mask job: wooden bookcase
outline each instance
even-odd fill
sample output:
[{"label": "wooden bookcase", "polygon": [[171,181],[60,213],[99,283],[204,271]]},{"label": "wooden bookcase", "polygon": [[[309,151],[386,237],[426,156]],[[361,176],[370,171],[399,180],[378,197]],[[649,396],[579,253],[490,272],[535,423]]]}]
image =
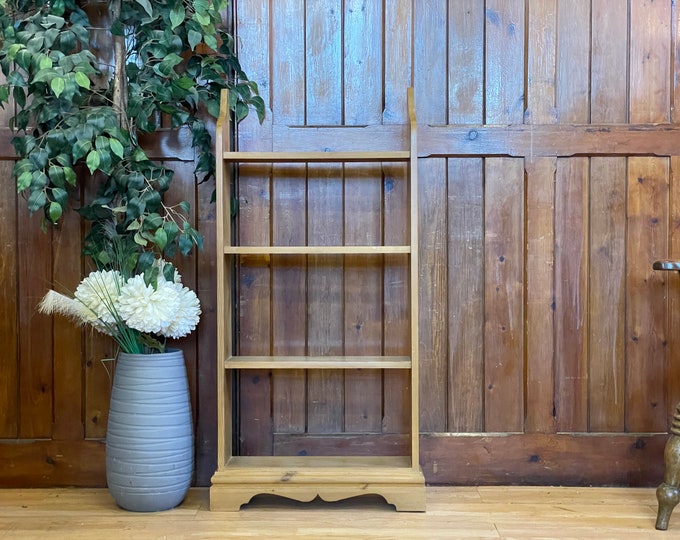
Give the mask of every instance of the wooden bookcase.
[{"label": "wooden bookcase", "polygon": [[[222,112],[217,124],[216,141],[217,152],[216,183],[217,215],[217,321],[218,355],[217,359],[218,449],[217,466],[210,491],[211,510],[236,511],[256,494],[273,494],[307,502],[318,496],[329,502],[366,494],[378,494],[401,511],[425,511],[425,482],[419,463],[418,382],[418,304],[417,127],[412,89],[408,88],[409,123],[405,126],[387,125],[351,127],[321,127],[281,128],[285,132],[277,134],[292,150],[271,152],[235,152],[230,149],[229,118],[226,95],[222,95]],[[286,254],[307,255],[338,255],[367,256],[401,254],[408,259],[410,356],[235,356],[232,332],[233,316],[232,281],[235,258],[246,255],[269,256]],[[232,382],[235,371],[245,369],[315,369],[346,370],[368,369],[407,370],[410,375],[410,441],[408,454],[401,456],[234,456],[232,437]],[[237,163],[337,163],[380,163],[401,162],[406,164],[408,185],[408,205],[404,217],[408,231],[408,243],[404,245],[356,246],[243,246],[233,245],[231,219],[232,173]]]}]

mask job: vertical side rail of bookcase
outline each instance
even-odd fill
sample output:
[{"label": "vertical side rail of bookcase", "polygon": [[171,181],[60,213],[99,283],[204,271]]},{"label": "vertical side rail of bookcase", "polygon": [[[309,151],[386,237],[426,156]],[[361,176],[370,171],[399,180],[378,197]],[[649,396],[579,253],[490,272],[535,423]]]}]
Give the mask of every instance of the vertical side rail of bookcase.
[{"label": "vertical side rail of bookcase", "polygon": [[221,94],[220,113],[216,126],[215,151],[217,164],[215,173],[216,185],[216,217],[217,221],[216,242],[217,305],[217,357],[216,361],[217,401],[217,424],[218,428],[217,447],[217,470],[222,470],[233,453],[232,442],[231,387],[231,370],[225,370],[225,361],[232,353],[232,300],[231,296],[232,266],[225,253],[225,246],[231,242],[231,184],[228,165],[223,158],[223,152],[231,148],[228,91],[224,89]]},{"label": "vertical side rail of bookcase", "polygon": [[419,319],[418,282],[418,162],[417,135],[417,121],[415,112],[414,93],[413,87],[409,87],[407,91],[407,101],[409,121],[410,147],[410,155],[408,180],[409,180],[409,229],[410,253],[409,262],[410,296],[409,300],[410,304],[411,390],[411,465],[413,470],[419,470],[419,338],[418,323]]}]

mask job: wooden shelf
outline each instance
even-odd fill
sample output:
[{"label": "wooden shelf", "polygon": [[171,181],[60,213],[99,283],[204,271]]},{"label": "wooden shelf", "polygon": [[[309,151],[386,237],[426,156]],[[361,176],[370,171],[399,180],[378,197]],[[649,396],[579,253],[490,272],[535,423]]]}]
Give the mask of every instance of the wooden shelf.
[{"label": "wooden shelf", "polygon": [[232,152],[228,151],[223,153],[223,159],[230,162],[253,163],[291,163],[346,162],[404,162],[409,160],[411,156],[410,151],[350,152],[325,152],[321,151],[305,152]]},{"label": "wooden shelf", "polygon": [[263,493],[278,495],[300,501],[307,502],[319,497],[326,501],[336,501],[355,496],[373,494],[381,496],[399,511],[423,511],[425,507],[425,491],[422,473],[418,465],[412,466],[411,456],[322,457],[314,456],[284,456],[268,457],[251,456],[247,457],[232,457],[223,468],[214,474],[210,495],[211,510],[236,511],[254,496]]},{"label": "wooden shelf", "polygon": [[289,255],[302,254],[311,255],[315,254],[322,255],[338,254],[339,255],[356,255],[403,254],[407,254],[411,252],[410,246],[224,246],[224,254],[253,255],[272,255],[276,254]]},{"label": "wooden shelf", "polygon": [[[264,474],[270,474],[274,468],[289,471],[293,469],[304,469],[308,468],[315,469],[318,473],[318,469],[334,469],[350,467],[355,468],[364,468],[381,475],[385,472],[376,472],[377,469],[410,469],[412,465],[410,456],[232,456],[227,463],[227,468],[255,468]],[[304,472],[299,472],[298,476],[304,476]]]},{"label": "wooden shelf", "polygon": [[[289,143],[288,151],[264,152],[233,152],[229,146],[230,134],[227,92],[222,93],[221,113],[216,126],[216,138],[218,161],[216,168],[216,242],[224,252],[217,257],[217,418],[218,430],[217,467],[210,490],[210,506],[212,510],[235,511],[257,494],[268,493],[308,502],[318,496],[329,502],[366,494],[378,494],[401,511],[425,511],[425,482],[419,463],[418,290],[418,228],[417,129],[412,88],[407,94],[409,123],[405,125],[348,126],[337,129],[321,127],[273,127],[269,139],[275,149]],[[232,356],[236,349],[233,331],[237,316],[234,309],[234,256],[311,255],[356,255],[358,266],[365,263],[375,267],[374,255],[403,254],[408,262],[404,313],[407,317],[408,356]],[[234,390],[238,391],[238,369],[283,370],[405,370],[408,396],[403,406],[411,409],[405,434],[410,440],[406,456],[237,456],[234,433]],[[233,236],[231,215],[232,187],[238,187],[238,178],[229,178],[238,171],[233,163],[345,163],[405,162],[403,169],[408,202],[404,213],[396,218],[404,222],[407,245],[353,245],[273,246],[267,245],[233,246],[229,242]],[[290,174],[306,175],[306,167],[293,167]],[[369,148],[380,151],[347,151],[354,148]],[[304,267],[304,259],[290,262]],[[390,150],[406,146],[409,150]],[[356,372],[358,378],[369,374]]]},{"label": "wooden shelf", "polygon": [[404,356],[233,356],[225,360],[224,365],[225,369],[409,369],[413,366],[410,357]]}]

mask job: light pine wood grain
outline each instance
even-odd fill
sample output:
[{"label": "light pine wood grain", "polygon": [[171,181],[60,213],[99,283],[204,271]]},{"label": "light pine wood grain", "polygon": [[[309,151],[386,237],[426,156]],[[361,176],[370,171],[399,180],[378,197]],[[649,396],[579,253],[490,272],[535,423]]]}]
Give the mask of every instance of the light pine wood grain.
[{"label": "light pine wood grain", "polygon": [[680,539],[680,515],[672,516],[668,532],[654,531],[656,503],[653,489],[532,487],[428,487],[426,494],[427,510],[423,513],[398,513],[379,496],[368,496],[330,503],[319,501],[301,503],[274,496],[258,496],[240,512],[212,512],[208,510],[208,494],[206,489],[192,489],[183,504],[170,511],[147,514],[133,513],[118,509],[107,491],[100,489],[0,490],[0,539],[85,539],[114,540],[140,538],[161,538],[175,540],[197,538],[265,538],[288,539],[350,538],[477,539],[627,540]]}]

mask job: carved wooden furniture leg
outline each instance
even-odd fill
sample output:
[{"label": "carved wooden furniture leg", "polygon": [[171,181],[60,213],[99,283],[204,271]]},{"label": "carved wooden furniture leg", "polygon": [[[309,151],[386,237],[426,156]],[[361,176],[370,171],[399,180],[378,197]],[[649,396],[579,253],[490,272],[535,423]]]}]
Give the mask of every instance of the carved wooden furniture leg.
[{"label": "carved wooden furniture leg", "polygon": [[[673,510],[680,501],[680,402],[676,407],[670,430],[671,434],[666,444],[664,453],[665,467],[664,480],[662,484],[658,486],[656,493],[658,504],[658,510],[656,524],[656,529],[666,530]],[[674,271],[680,272],[680,261],[674,260],[660,260],[653,263],[653,270]]]},{"label": "carved wooden furniture leg", "polygon": [[673,510],[680,501],[680,402],[676,408],[671,428],[671,435],[667,442],[664,453],[665,467],[664,482],[658,486],[656,493],[658,504],[658,510],[656,524],[656,529],[663,530],[667,530],[670,517]]}]

